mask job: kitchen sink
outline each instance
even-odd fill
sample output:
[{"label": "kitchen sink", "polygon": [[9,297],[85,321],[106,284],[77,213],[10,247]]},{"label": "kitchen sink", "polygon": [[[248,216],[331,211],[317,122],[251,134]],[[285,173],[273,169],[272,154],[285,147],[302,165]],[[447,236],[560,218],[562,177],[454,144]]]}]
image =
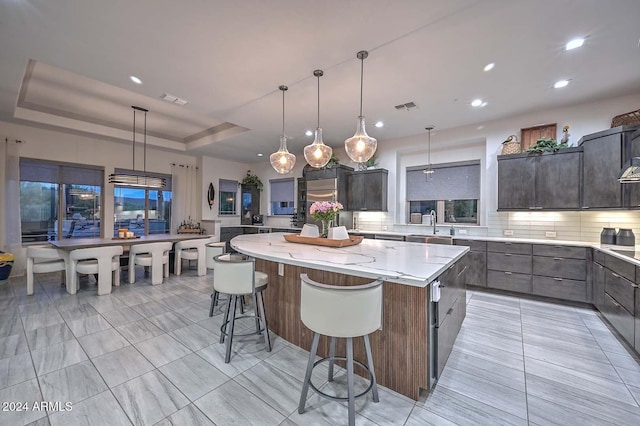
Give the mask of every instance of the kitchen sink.
[{"label": "kitchen sink", "polygon": [[416,242],[433,244],[437,244],[452,245],[453,241],[451,237],[447,236],[433,235],[422,235],[415,234],[409,235],[405,238],[405,241],[410,242]]}]

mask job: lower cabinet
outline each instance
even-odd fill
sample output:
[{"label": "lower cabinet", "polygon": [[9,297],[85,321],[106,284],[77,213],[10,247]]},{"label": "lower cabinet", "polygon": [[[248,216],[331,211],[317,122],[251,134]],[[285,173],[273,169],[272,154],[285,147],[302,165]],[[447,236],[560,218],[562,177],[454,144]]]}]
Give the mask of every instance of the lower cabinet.
[{"label": "lower cabinet", "polygon": [[592,282],[593,290],[592,303],[598,310],[602,311],[604,306],[605,284],[605,268],[598,262],[594,261],[592,264]]},{"label": "lower cabinet", "polygon": [[441,285],[441,297],[437,307],[437,319],[436,323],[437,331],[437,377],[440,377],[442,371],[450,354],[466,314],[466,296],[465,275],[468,269],[468,254],[442,274],[439,278]]},{"label": "lower cabinet", "polygon": [[483,287],[487,287],[487,243],[484,241],[473,240],[455,239],[455,245],[468,246],[470,249],[466,256],[466,260],[468,268],[465,274],[465,284],[470,285]]},{"label": "lower cabinet", "polygon": [[555,245],[547,245],[535,244],[533,248],[533,277],[532,294],[566,300],[582,302],[590,302],[592,297],[590,284],[587,280],[587,266],[589,262],[588,249],[584,247],[575,247]]},{"label": "lower cabinet", "polygon": [[576,280],[554,277],[546,277],[534,275],[532,285],[532,294],[560,299],[567,300],[585,302],[587,301],[587,297],[586,282]]},{"label": "lower cabinet", "polygon": [[532,276],[528,274],[515,273],[507,271],[498,271],[488,270],[487,275],[487,287],[521,293],[531,294],[532,290]]},{"label": "lower cabinet", "polygon": [[504,242],[489,242],[487,246],[487,287],[516,292],[521,293],[531,294],[532,290],[532,244]]},{"label": "lower cabinet", "polygon": [[632,345],[635,343],[635,318],[620,304],[608,294],[605,293],[603,310],[600,310],[605,317],[624,339]]},{"label": "lower cabinet", "polygon": [[465,299],[458,298],[454,304],[446,311],[438,329],[437,358],[437,377],[440,377],[446,363],[451,352],[466,314],[466,296]]}]

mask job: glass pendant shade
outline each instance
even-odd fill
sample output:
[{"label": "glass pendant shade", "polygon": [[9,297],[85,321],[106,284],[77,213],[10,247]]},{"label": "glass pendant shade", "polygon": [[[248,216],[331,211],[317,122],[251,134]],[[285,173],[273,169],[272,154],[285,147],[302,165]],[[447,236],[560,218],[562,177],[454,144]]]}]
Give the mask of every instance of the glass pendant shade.
[{"label": "glass pendant shade", "polygon": [[345,141],[345,148],[346,152],[353,162],[363,163],[369,160],[374,154],[377,148],[377,140],[366,133],[365,126],[365,117],[363,116],[358,117],[357,129],[355,135]]},{"label": "glass pendant shade", "polygon": [[324,144],[322,138],[322,128],[317,128],[315,132],[315,138],[312,144],[304,147],[304,156],[308,164],[315,168],[319,168],[323,167],[328,163],[332,156],[332,148]]},{"label": "glass pendant shade", "polygon": [[277,173],[282,174],[286,174],[290,172],[294,168],[296,161],[296,157],[287,150],[286,141],[287,140],[286,136],[281,136],[280,141],[280,147],[278,151],[270,155],[270,163]]}]

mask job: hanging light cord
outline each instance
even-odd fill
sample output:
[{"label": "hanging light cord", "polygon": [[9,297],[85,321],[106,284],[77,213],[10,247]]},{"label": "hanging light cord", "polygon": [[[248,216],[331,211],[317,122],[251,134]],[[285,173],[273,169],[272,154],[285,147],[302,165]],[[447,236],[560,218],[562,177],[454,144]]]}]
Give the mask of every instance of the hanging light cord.
[{"label": "hanging light cord", "polygon": [[280,89],[282,90],[283,101],[282,108],[283,113],[282,124],[282,130],[283,138],[285,135],[285,91],[284,89]]},{"label": "hanging light cord", "polygon": [[360,103],[360,114],[358,115],[362,116],[363,102],[363,77],[364,59],[364,55],[361,55],[361,84]]},{"label": "hanging light cord", "polygon": [[132,158],[132,170],[135,170],[135,150],[136,130],[136,112],[135,107],[131,107],[134,108],[133,113],[133,138],[132,151],[133,149]]},{"label": "hanging light cord", "polygon": [[431,133],[431,129],[428,129],[428,165],[429,169],[431,167],[430,156],[430,145]]},{"label": "hanging light cord", "polygon": [[319,86],[320,74],[316,75],[317,79],[317,128],[320,128],[320,84]]},{"label": "hanging light cord", "polygon": [[143,170],[146,175],[146,147],[147,127],[147,112],[145,109],[144,116],[144,145],[143,143],[144,148],[143,157]]}]

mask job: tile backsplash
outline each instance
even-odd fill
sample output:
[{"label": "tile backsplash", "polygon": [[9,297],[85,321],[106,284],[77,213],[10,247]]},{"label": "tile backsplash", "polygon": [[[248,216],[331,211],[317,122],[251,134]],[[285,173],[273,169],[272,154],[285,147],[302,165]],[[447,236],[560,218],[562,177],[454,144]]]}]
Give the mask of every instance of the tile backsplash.
[{"label": "tile backsplash", "polygon": [[[631,228],[640,241],[640,210],[626,210],[625,211],[543,212],[495,212],[489,213],[486,226],[477,227],[471,226],[464,227],[470,236],[505,237],[505,231],[512,231],[511,237],[516,238],[550,239],[599,243],[601,230],[605,227],[622,228]],[[381,231],[414,232],[413,228],[429,228],[418,225],[404,225],[394,224],[394,218],[392,214],[383,212],[361,212],[355,213],[358,229],[373,231]],[[555,233],[555,237],[547,236]]]}]

